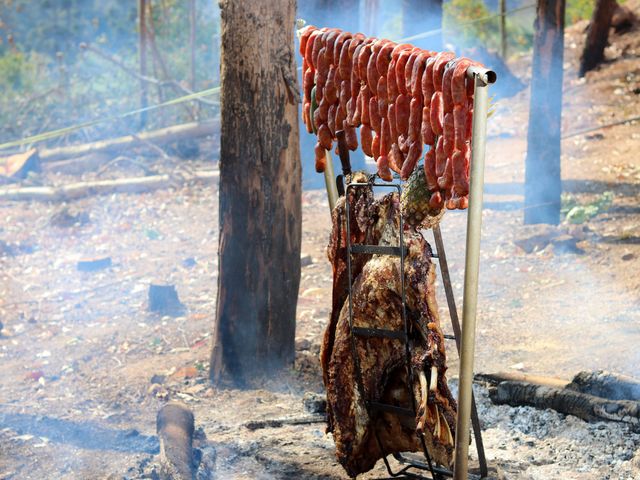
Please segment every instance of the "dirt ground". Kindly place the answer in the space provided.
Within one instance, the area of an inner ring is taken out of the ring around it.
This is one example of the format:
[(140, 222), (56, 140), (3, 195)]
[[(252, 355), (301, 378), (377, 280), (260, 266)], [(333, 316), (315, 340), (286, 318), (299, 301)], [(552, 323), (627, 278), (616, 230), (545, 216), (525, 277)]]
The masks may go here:
[[(331, 273), (325, 252), (331, 222), (324, 191), (305, 191), (303, 198), (303, 252), (313, 260), (303, 268), (299, 295), (296, 364), (287, 374), (257, 390), (214, 389), (206, 382), (217, 273), (217, 185), (192, 185), (170, 190), (134, 195), (93, 196), (67, 204), (3, 202), (0, 206), (0, 407), (0, 479), (122, 479), (155, 478), (155, 415), (169, 398), (184, 401), (195, 412), (199, 451), (218, 479), (346, 479), (333, 454), (333, 441), (322, 423), (251, 430), (244, 425), (248, 421), (303, 415), (303, 393), (322, 391), (318, 357), (321, 336), (329, 314)], [(576, 204), (596, 205), (611, 192), (613, 202), (584, 223), (550, 228), (523, 226), (523, 182), (529, 96), (526, 89), (514, 98), (498, 102), (489, 130), (481, 265), (476, 372), (510, 370), (569, 378), (579, 371), (603, 369), (640, 376), (640, 171), (640, 132), (635, 122), (563, 140), (562, 170), (565, 190)], [(498, 479), (640, 479), (640, 433), (623, 424), (586, 422), (550, 411), (492, 405), (483, 386), (477, 385), (477, 393), (488, 458)], [(575, 74), (584, 25), (576, 25), (567, 32), (563, 134), (629, 117), (640, 111), (640, 31), (613, 37), (606, 64), (580, 81)], [(461, 306), (466, 214), (448, 211), (443, 220), (442, 229), (458, 302)], [(147, 289), (152, 282), (175, 284), (186, 309), (181, 317), (162, 317), (147, 311)], [(96, 272), (78, 272), (75, 266), (79, 258), (111, 256), (112, 267)], [(457, 355), (449, 344), (450, 379), (456, 389)], [(43, 184), (70, 182), (78, 177), (42, 175)], [(527, 57), (513, 60), (515, 72), (527, 79)], [(441, 284), (439, 294), (443, 326), (450, 332)], [(170, 160), (152, 161), (158, 172), (176, 168)], [(135, 166), (110, 172), (115, 176), (140, 175)], [(380, 465), (363, 479), (385, 476)], [(211, 168), (203, 159), (191, 166)], [(304, 165), (310, 165), (309, 152), (304, 152)]]

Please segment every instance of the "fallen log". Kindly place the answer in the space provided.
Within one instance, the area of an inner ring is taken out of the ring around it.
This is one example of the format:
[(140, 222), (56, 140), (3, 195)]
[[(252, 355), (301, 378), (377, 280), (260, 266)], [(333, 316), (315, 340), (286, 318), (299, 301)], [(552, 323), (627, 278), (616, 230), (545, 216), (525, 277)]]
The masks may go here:
[(156, 424), (160, 447), (160, 479), (165, 480), (191, 480), (194, 476), (193, 447), (192, 446), (194, 430), (194, 415), (187, 406), (178, 402), (169, 402), (158, 412)]
[(600, 370), (593, 372), (585, 371), (577, 374), (567, 388), (580, 392), (612, 400), (627, 400), (640, 401), (640, 380), (633, 377), (613, 373)]
[(490, 389), (489, 394), (492, 401), (497, 404), (507, 404), (513, 406), (527, 405), (543, 409), (549, 408), (561, 413), (575, 416), (587, 421), (613, 421), (634, 424), (640, 424), (640, 402), (624, 400), (610, 400), (568, 389), (533, 384), (525, 382), (511, 381), (500, 382), (495, 388)]
[(289, 417), (263, 420), (249, 421), (243, 424), (244, 427), (252, 431), (267, 428), (278, 428), (291, 425), (305, 425), (309, 424), (322, 423), (326, 422), (326, 415), (307, 415), (309, 416)]
[(61, 201), (67, 201), (93, 195), (120, 193), (143, 193), (165, 188), (176, 187), (192, 181), (204, 181), (218, 178), (220, 172), (212, 170), (210, 171), (197, 171), (192, 173), (176, 176), (166, 174), (160, 175), (109, 180), (78, 182), (59, 186), (21, 187), (8, 186), (0, 189), (0, 200), (27, 201), (46, 201), (50, 202)]
[(42, 162), (49, 162), (68, 159), (98, 153), (121, 150), (137, 145), (157, 144), (165, 144), (188, 138), (195, 138), (213, 134), (218, 123), (215, 119), (203, 122), (193, 122), (164, 128), (152, 131), (89, 143), (48, 149), (39, 150), (39, 157)]
[(498, 372), (496, 373), (478, 373), (474, 376), (474, 380), (487, 383), (494, 386), (506, 381), (524, 382), (537, 385), (548, 386), (558, 388), (564, 388), (571, 382), (568, 380), (562, 379), (555, 377), (550, 377), (526, 374), (518, 372)]

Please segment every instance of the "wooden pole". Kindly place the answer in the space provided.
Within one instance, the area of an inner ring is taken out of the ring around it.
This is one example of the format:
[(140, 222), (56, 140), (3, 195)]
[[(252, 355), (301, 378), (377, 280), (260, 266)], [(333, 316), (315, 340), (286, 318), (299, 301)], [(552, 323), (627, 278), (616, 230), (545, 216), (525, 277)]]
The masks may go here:
[(190, 0), (189, 8), (190, 28), (190, 86), (192, 91), (195, 91), (196, 87), (196, 4), (195, 0)]
[[(146, 4), (146, 0), (139, 0), (139, 57), (140, 75), (146, 78), (147, 72), (147, 64), (146, 47), (147, 41)], [(148, 105), (148, 100), (147, 83), (141, 79), (140, 85), (141, 91), (140, 104), (140, 108), (146, 108)], [(142, 112), (140, 115), (140, 129), (145, 127), (147, 119), (147, 112)]]
[(499, 0), (500, 18), (500, 28), (501, 50), (501, 55), (504, 60), (506, 60), (507, 52), (507, 41), (506, 18), (506, 0)]
[(560, 143), (561, 129), (565, 0), (538, 0), (535, 27), (527, 151), (525, 170), (525, 203), (524, 224), (544, 223), (549, 224), (558, 224), (560, 220), (560, 199), (562, 190), (560, 164), (561, 147)]

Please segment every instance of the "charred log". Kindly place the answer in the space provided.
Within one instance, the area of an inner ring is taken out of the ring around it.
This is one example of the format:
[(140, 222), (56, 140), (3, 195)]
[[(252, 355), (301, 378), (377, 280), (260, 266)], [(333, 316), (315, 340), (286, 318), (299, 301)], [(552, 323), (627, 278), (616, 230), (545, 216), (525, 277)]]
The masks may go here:
[(640, 401), (640, 380), (633, 377), (602, 371), (591, 372), (585, 371), (577, 374), (567, 388), (580, 392), (612, 400), (627, 400)]
[(601, 421), (605, 420), (628, 423), (636, 425), (640, 424), (640, 402), (624, 400), (609, 400), (572, 390), (539, 385), (524, 382), (506, 381), (501, 383), (495, 388), (490, 390), (490, 397), (494, 403), (515, 406), (527, 405), (542, 409), (549, 408), (564, 414), (573, 415), (587, 421)]

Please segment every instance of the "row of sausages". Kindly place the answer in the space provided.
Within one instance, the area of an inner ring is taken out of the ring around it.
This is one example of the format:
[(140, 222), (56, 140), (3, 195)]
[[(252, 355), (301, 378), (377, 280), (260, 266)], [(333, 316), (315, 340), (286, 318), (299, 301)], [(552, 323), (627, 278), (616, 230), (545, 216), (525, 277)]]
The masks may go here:
[(427, 145), (424, 161), (425, 176), (431, 195), (430, 206), (434, 208), (465, 209), (468, 205), (470, 145), (473, 97), (473, 82), (467, 79), (467, 69), (476, 63), (466, 58), (456, 58), (452, 52), (434, 52), (384, 39), (378, 39), (336, 29), (307, 26), (300, 33), (300, 52), (303, 58), (303, 118), (308, 131), (318, 136), (315, 152), (316, 171), (323, 172), (326, 165), (326, 151), (332, 149), (337, 131), (344, 130), (349, 150), (358, 149), (357, 127), (360, 127), (360, 145), (365, 154), (375, 159), (381, 179), (392, 180), (392, 170), (406, 180), (416, 167)]

